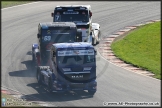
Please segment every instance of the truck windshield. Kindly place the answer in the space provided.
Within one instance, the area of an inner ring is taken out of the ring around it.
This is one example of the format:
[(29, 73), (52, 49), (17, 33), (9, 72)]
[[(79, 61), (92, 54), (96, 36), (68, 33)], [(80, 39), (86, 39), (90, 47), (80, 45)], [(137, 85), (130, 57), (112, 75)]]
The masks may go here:
[(64, 64), (68, 65), (77, 64), (82, 64), (91, 63), (95, 62), (95, 54), (93, 49), (83, 50), (78, 50), (74, 49), (76, 50), (65, 50), (59, 51), (57, 52), (58, 58), (57, 60), (59, 64)]
[(58, 59), (57, 58), (59, 64), (73, 65), (74, 64), (80, 64), (80, 65), (88, 63), (94, 63), (95, 61), (95, 56), (93, 55), (78, 55), (74, 56), (59, 56)]
[(75, 40), (75, 36), (68, 34), (54, 34), (49, 36), (45, 36), (42, 38), (42, 42), (47, 43), (48, 42), (59, 43), (70, 42), (74, 42)]
[(89, 22), (89, 20), (87, 19), (89, 19), (87, 15), (75, 14), (63, 14), (65, 15), (61, 15), (61, 20), (59, 21), (64, 22), (76, 22), (74, 21), (79, 22)]
[(63, 32), (58, 31), (60, 30), (53, 30), (49, 33), (48, 34), (48, 30), (44, 30), (43, 32), (42, 30), (42, 39), (41, 37), (42, 43), (51, 43), (49, 42), (56, 43), (71, 42), (75, 42), (76, 32), (75, 30), (70, 30)]
[(84, 10), (83, 12), (83, 10), (73, 11), (68, 12), (70, 11), (65, 11), (59, 10), (61, 11), (56, 10), (58, 11), (55, 11), (54, 16), (54, 22), (89, 22), (89, 16), (88, 11)]

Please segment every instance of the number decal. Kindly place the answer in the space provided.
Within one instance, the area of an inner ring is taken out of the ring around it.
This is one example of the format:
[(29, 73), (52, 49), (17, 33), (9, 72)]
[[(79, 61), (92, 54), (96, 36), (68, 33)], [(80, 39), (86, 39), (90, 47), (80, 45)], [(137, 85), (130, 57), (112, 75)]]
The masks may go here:
[(60, 15), (55, 15), (55, 19), (56, 21), (60, 21)]
[(44, 41), (50, 41), (51, 40), (51, 36), (44, 36)]

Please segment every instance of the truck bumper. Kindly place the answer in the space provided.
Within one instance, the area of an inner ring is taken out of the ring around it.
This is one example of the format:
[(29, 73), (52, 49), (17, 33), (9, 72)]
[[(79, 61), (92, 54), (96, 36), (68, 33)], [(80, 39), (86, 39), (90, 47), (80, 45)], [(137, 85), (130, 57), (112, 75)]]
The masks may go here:
[(74, 91), (83, 91), (81, 90), (95, 91), (93, 92), (97, 91), (97, 82), (95, 81), (93, 81), (89, 83), (73, 83), (63, 84), (63, 83), (58, 86), (55, 85), (58, 85), (54, 83), (53, 86), (54, 84), (52, 91), (53, 92), (59, 92)]

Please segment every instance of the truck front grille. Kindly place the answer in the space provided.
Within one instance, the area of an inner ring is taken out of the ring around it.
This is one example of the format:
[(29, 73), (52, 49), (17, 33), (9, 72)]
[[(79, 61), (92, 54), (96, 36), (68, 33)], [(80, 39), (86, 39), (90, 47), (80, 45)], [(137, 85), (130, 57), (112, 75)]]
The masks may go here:
[(74, 72), (79, 72), (83, 71), (83, 68), (81, 67), (73, 67), (70, 69)]
[(89, 81), (90, 79), (90, 73), (80, 73), (78, 74), (75, 73), (71, 74), (63, 74), (65, 75), (65, 79), (71, 82), (80, 83), (84, 83)]

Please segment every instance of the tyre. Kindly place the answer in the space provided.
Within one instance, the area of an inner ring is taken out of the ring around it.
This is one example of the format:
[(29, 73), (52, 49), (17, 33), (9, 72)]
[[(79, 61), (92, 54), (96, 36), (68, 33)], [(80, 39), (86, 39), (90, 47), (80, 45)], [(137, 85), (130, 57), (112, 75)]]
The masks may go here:
[(52, 77), (49, 78), (48, 89), (50, 93), (54, 93), (52, 91), (52, 84), (51, 80), (52, 82), (51, 78)]
[(35, 60), (33, 52), (32, 55), (32, 66), (35, 66)]
[(39, 84), (42, 84), (42, 77), (40, 71), (41, 71), (39, 66), (38, 68), (37, 66), (37, 75), (36, 73), (37, 80)]

